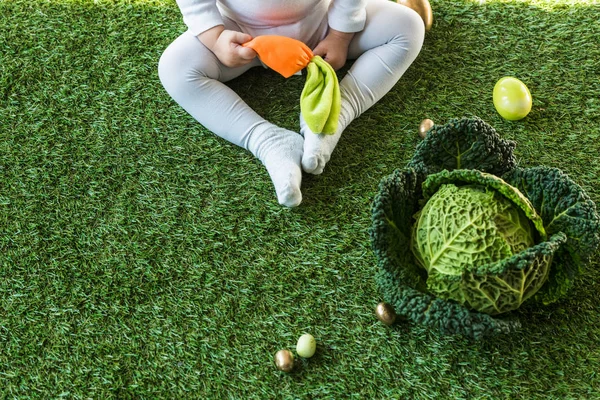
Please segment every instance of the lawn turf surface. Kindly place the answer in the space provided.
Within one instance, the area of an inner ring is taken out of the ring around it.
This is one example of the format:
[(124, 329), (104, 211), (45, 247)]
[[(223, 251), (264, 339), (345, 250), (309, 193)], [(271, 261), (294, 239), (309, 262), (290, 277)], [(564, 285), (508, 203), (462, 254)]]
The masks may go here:
[[(303, 177), (303, 205), (292, 210), (279, 207), (268, 175), (258, 159), (208, 132), (175, 104), (164, 91), (157, 77), (157, 62), (164, 48), (185, 29), (175, 1), (0, 0), (0, 398), (189, 398), (218, 399), (315, 398), (600, 399), (600, 351), (599, 264), (596, 257), (567, 300), (543, 309), (524, 308), (514, 313), (525, 325), (520, 333), (476, 342), (462, 337), (448, 337), (403, 322), (390, 329), (375, 320), (373, 310), (380, 298), (374, 281), (375, 263), (368, 236), (371, 202), (381, 178), (407, 162), (419, 140), (418, 125), (426, 117), (442, 124), (453, 118), (477, 115), (493, 125), (503, 137), (518, 141), (516, 152), (520, 166), (546, 165), (563, 169), (600, 203), (600, 3), (596, 1), (505, 1), (431, 0), (435, 20), (417, 60), (393, 90), (347, 129), (323, 175)], [(263, 116), (289, 129), (296, 129), (303, 77), (282, 78), (271, 71), (255, 69), (229, 84)], [(508, 74), (525, 81), (533, 96), (533, 110), (522, 122), (505, 122), (496, 112), (491, 101), (494, 82)], [(303, 332), (313, 333), (318, 343), (317, 354), (288, 375), (276, 370), (272, 360), (277, 349), (292, 348)]]

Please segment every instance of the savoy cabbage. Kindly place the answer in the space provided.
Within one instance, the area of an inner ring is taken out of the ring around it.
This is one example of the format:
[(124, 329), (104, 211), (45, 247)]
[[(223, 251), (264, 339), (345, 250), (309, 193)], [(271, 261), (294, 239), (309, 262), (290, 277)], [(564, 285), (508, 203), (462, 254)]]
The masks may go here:
[(515, 142), (502, 139), (493, 128), (479, 118), (465, 119), (432, 128), (417, 148), (414, 156), (407, 166), (382, 179), (372, 209), (371, 241), (378, 263), (377, 281), (384, 298), (401, 317), (436, 328), (444, 333), (459, 333), (478, 338), (485, 335), (510, 331), (518, 326), (518, 321), (504, 319), (496, 316), (517, 309), (523, 302), (552, 303), (565, 296), (600, 244), (600, 220), (594, 203), (579, 185), (558, 169), (546, 167), (518, 168), (514, 156)]

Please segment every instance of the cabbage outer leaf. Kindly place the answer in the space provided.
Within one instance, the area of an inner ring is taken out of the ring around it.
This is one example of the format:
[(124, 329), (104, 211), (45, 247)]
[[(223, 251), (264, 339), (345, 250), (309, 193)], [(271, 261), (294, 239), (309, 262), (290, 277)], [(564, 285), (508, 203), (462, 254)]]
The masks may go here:
[(543, 166), (528, 168), (516, 168), (503, 175), (503, 179), (523, 193), (529, 200), (541, 218), (547, 234), (551, 235), (563, 232), (567, 238), (565, 245), (556, 252), (549, 274), (548, 281), (533, 298), (544, 304), (550, 304), (564, 297), (572, 286), (575, 280), (584, 270), (590, 259), (600, 246), (600, 219), (595, 204), (579, 185), (570, 179), (565, 173), (558, 169)]
[(516, 146), (516, 142), (502, 139), (491, 126), (479, 118), (470, 118), (454, 119), (443, 125), (435, 125), (427, 134), (426, 138), (418, 145), (412, 158), (407, 166), (416, 170), (424, 181), (426, 176), (445, 170), (464, 169), (475, 169), (499, 176), (512, 169), (516, 166), (516, 159), (513, 153)]
[(392, 174), (382, 179), (372, 209), (372, 225), (370, 231), (372, 246), (380, 267), (390, 273), (398, 284), (406, 285), (424, 291), (426, 272), (417, 266), (410, 248), (410, 242), (412, 219), (413, 214), (418, 210), (418, 200), (421, 195), (420, 183), (414, 170), (407, 169), (397, 170)]

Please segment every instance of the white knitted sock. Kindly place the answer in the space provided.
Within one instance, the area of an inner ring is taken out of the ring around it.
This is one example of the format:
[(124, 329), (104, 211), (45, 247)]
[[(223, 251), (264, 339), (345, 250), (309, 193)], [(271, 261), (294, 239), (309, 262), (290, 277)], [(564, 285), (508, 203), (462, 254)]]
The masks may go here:
[(302, 200), (302, 195), (300, 190), (302, 175), (301, 162), (304, 142), (302, 136), (297, 133), (269, 124), (270, 125), (267, 129), (252, 135), (248, 142), (248, 148), (265, 166), (273, 182), (279, 203), (288, 207), (294, 207), (299, 205)]
[(303, 170), (314, 175), (318, 175), (322, 173), (327, 163), (330, 159), (333, 151), (337, 145), (343, 131), (347, 126), (355, 117), (356, 113), (348, 100), (344, 98), (344, 92), (342, 88), (342, 94), (341, 111), (337, 130), (333, 135), (318, 133), (313, 133), (307, 125), (301, 114), (300, 117), (300, 131), (304, 137), (304, 148), (302, 160), (302, 166)]
[(305, 172), (315, 175), (318, 175), (322, 173), (327, 163), (330, 159), (331, 155), (341, 136), (341, 131), (338, 129), (335, 134), (329, 135), (313, 133), (308, 127), (301, 114), (300, 119), (300, 129), (304, 136), (304, 150), (302, 160), (302, 167)]

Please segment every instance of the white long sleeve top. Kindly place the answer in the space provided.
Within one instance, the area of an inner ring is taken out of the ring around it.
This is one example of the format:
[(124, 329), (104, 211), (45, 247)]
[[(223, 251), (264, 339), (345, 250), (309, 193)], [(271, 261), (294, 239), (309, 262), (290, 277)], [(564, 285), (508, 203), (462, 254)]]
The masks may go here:
[(277, 26), (301, 21), (305, 15), (309, 15), (315, 8), (328, 7), (327, 15), (329, 26), (334, 29), (343, 32), (358, 32), (364, 28), (366, 16), (366, 0), (176, 0), (182, 14), (184, 22), (193, 34), (197, 35), (215, 26), (223, 24), (222, 15), (242, 24), (254, 26), (267, 25)]

